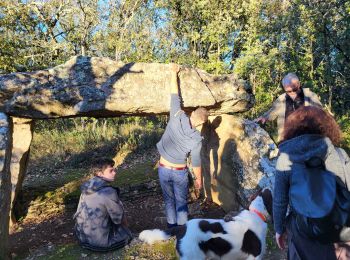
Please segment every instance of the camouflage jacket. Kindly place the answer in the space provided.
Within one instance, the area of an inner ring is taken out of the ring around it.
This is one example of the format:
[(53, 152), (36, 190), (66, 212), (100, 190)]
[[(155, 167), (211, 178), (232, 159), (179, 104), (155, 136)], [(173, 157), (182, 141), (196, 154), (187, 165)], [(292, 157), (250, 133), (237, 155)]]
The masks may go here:
[(111, 247), (116, 244), (126, 244), (131, 238), (131, 233), (125, 226), (121, 225), (124, 214), (124, 210), (123, 205), (118, 196), (119, 190), (111, 186), (109, 182), (99, 177), (94, 177), (82, 184), (81, 189), (81, 194), (77, 210), (74, 216), (75, 222), (75, 231), (78, 239), (82, 245), (94, 246), (95, 247), (106, 248)]

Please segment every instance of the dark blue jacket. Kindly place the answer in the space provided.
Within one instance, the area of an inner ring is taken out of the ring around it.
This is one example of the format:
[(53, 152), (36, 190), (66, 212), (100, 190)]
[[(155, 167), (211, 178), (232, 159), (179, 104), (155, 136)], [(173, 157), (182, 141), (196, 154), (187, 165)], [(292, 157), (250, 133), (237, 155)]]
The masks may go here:
[[(300, 171), (312, 171), (321, 172), (321, 164), (324, 164), (326, 170), (340, 177), (342, 181), (350, 188), (350, 165), (349, 158), (343, 149), (334, 147), (330, 139), (319, 135), (302, 135), (281, 143), (279, 147), (280, 155), (277, 161), (274, 191), (273, 211), (275, 231), (281, 235), (285, 229), (286, 212), (290, 204), (292, 211), (294, 206), (298, 212), (313, 217), (323, 216), (325, 213), (330, 211), (335, 194), (334, 185), (332, 185), (332, 178), (321, 178), (305, 179), (303, 183), (302, 178), (309, 175), (305, 175)], [(294, 191), (293, 197), (290, 193), (290, 185), (299, 185)], [(307, 189), (311, 188), (317, 196), (311, 196)], [(312, 167), (305, 167), (306, 164)], [(294, 201), (290, 200), (292, 196)], [(342, 156), (338, 156), (341, 152)]]

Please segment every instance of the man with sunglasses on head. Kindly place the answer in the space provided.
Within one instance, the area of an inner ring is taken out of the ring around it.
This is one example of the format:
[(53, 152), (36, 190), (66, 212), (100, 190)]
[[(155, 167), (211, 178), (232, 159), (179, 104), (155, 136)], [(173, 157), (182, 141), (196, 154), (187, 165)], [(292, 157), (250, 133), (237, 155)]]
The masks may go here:
[(302, 88), (299, 79), (296, 74), (292, 73), (288, 73), (282, 80), (282, 87), (285, 93), (279, 96), (274, 102), (272, 106), (268, 111), (254, 121), (256, 122), (264, 124), (268, 121), (274, 121), (277, 117), (278, 137), (278, 141), (281, 141), (285, 121), (288, 116), (301, 106), (314, 106), (322, 108), (322, 104), (316, 94), (307, 88)]

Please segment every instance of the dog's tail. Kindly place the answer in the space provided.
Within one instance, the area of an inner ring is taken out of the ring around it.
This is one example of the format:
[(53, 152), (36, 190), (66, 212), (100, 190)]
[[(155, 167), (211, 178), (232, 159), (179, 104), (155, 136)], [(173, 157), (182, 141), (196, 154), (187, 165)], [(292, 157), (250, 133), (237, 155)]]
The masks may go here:
[(167, 240), (171, 237), (174, 236), (178, 237), (181, 234), (186, 230), (186, 225), (182, 226), (179, 226), (175, 227), (165, 230), (156, 229), (150, 230), (146, 230), (142, 231), (139, 235), (139, 239), (149, 244), (152, 244), (157, 241)]
[(149, 244), (153, 244), (154, 242), (163, 240), (167, 240), (172, 236), (165, 231), (158, 229), (154, 229), (152, 230), (146, 230), (142, 231), (139, 235), (139, 239)]

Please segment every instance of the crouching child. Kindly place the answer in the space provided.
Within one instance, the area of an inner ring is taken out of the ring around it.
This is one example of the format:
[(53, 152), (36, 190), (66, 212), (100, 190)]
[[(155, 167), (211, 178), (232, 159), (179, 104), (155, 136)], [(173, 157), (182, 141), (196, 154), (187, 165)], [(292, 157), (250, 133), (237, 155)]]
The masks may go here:
[(113, 250), (124, 247), (131, 241), (132, 237), (131, 233), (127, 226), (126, 218), (123, 205), (119, 198), (119, 189), (111, 186), (111, 182), (114, 181), (116, 173), (114, 166), (114, 160), (107, 159), (101, 159), (94, 164), (94, 177), (85, 182), (81, 186), (81, 194), (77, 210), (74, 216), (75, 224), (75, 232), (80, 244), (84, 248), (101, 252)]

